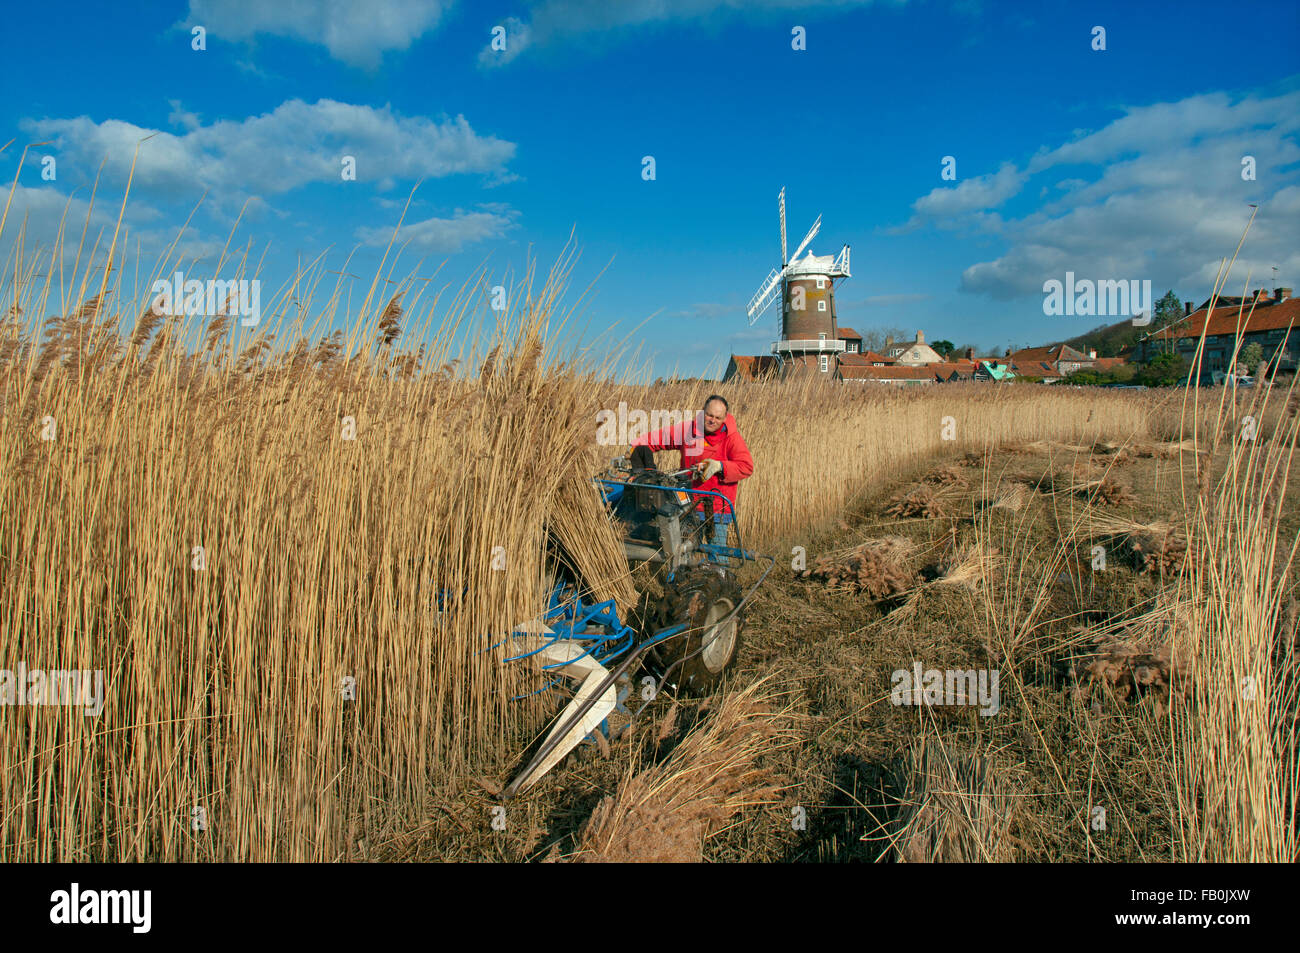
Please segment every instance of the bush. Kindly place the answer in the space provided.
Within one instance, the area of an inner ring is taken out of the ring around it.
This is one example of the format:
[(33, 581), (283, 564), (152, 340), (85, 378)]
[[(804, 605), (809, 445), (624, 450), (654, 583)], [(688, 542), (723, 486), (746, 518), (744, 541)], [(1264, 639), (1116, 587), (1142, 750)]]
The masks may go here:
[(1185, 360), (1177, 354), (1172, 352), (1158, 354), (1146, 365), (1140, 368), (1133, 378), (1133, 383), (1154, 387), (1173, 386), (1178, 384), (1187, 377), (1188, 369)]

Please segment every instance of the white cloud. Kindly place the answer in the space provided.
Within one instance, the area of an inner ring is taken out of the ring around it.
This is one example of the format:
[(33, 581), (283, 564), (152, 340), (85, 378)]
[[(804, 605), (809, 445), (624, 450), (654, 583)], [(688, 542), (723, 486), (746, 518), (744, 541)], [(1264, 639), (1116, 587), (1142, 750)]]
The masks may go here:
[[(502, 237), (517, 225), (518, 212), (506, 206), (494, 203), (472, 212), (456, 209), (450, 218), (430, 218), (402, 225), (395, 240), (396, 245), (410, 244), (413, 248), (438, 253), (455, 254), (466, 245)], [(386, 246), (393, 238), (394, 227), (361, 227), (357, 232), (357, 238), (364, 244), (375, 246)]]
[[(972, 189), (936, 190), (916, 201), (911, 225), (925, 223), (1000, 236), (1009, 246), (998, 258), (969, 266), (962, 274), (962, 289), (1001, 300), (1042, 295), (1043, 282), (1072, 270), (1080, 278), (1151, 279), (1154, 285), (1196, 297), (1207, 294), (1221, 260), (1232, 255), (1250, 213), (1247, 203), (1258, 202), (1260, 210), (1229, 282), (1245, 283), (1247, 271), (1253, 271), (1252, 285), (1262, 286), (1273, 280), (1271, 266), (1278, 265), (1280, 282), (1300, 284), (1300, 146), (1294, 139), (1300, 124), (1300, 91), (1273, 95), (1231, 98), (1225, 93), (1204, 94), (1177, 102), (1127, 108), (1124, 115), (1096, 132), (1079, 131), (1069, 143), (1040, 150), (1020, 172), (1005, 164), (996, 175), (966, 182)], [(1019, 219), (990, 212), (1036, 175), (1053, 185), (1048, 203)], [(1256, 180), (1243, 180), (1241, 160), (1246, 154), (1256, 157)]]
[(454, 0), (268, 0), (191, 0), (184, 27), (205, 26), (210, 39), (250, 40), (259, 34), (283, 36), (326, 47), (332, 57), (351, 65), (373, 69), (379, 65), (385, 52), (408, 49), (415, 39), (437, 27), (445, 12), (454, 5)]
[(508, 17), (498, 25), (504, 27), (505, 33), (502, 39), (505, 49), (493, 49), (491, 40), (480, 53), (478, 59), (479, 64), (483, 66), (500, 66), (512, 61), (531, 45), (533, 40), (533, 29), (531, 25), (515, 17)]
[(1218, 92), (1190, 97), (1181, 101), (1125, 108), (1125, 115), (1095, 132), (1079, 132), (1074, 140), (1055, 149), (1040, 151), (1028, 165), (1031, 174), (1053, 166), (1073, 163), (1096, 164), (1131, 155), (1145, 154), (1155, 147), (1189, 144), (1206, 137), (1222, 137), (1230, 133), (1240, 134), (1253, 129), (1270, 129), (1282, 135), (1300, 130), (1300, 93), (1284, 94), (1271, 99), (1247, 96), (1234, 103), (1226, 92)]
[(311, 105), (298, 99), (286, 101), (269, 113), (240, 120), (220, 120), (178, 135), (114, 119), (96, 122), (90, 118), (24, 120), (21, 128), (38, 138), (52, 140), (62, 161), (94, 170), (103, 158), (107, 181), (125, 182), (137, 144), (146, 137), (136, 162), (133, 189), (190, 195), (209, 188), (217, 200), (236, 200), (253, 193), (279, 194), (313, 182), (339, 182), (344, 154), (356, 158), (357, 181), (408, 180), (472, 173), (501, 177), (515, 150), (514, 143), (476, 133), (463, 116), (436, 121), (423, 117), (400, 117), (389, 106), (379, 109), (323, 99)]
[[(616, 0), (534, 0), (528, 20), (510, 17), (500, 21), (506, 28), (506, 50), (493, 50), (489, 39), (479, 56), (480, 65), (499, 66), (511, 62), (527, 48), (569, 38), (598, 33), (604, 33), (662, 22), (699, 20), (713, 16), (748, 16), (758, 12), (811, 12), (841, 10), (873, 5), (876, 0)], [(907, 0), (893, 0), (895, 6)]]
[[(57, 244), (61, 241), (61, 252), (54, 264), (65, 269), (61, 279), (69, 284), (78, 280), (82, 271), (96, 272), (106, 260), (120, 209), (120, 195), (109, 197), (101, 190), (92, 209), (88, 190), (78, 190), (69, 196), (52, 185), (32, 188), (17, 184), (10, 203), (10, 186), (0, 184), (0, 211), (10, 206), (0, 242), (0, 260), (6, 259), (20, 240), (24, 258), (37, 264), (42, 275)], [(171, 255), (185, 260), (215, 256), (222, 248), (222, 241), (207, 237), (192, 226), (178, 237), (179, 228), (169, 225), (148, 228), (143, 223), (163, 221), (164, 215), (156, 208), (133, 200), (128, 202), (115, 255), (129, 274), (138, 265), (142, 275), (154, 267), (162, 253), (176, 243)], [(72, 270), (80, 253), (79, 271), (75, 276)], [(56, 274), (56, 287), (61, 277)]]
[[(6, 245), (16, 239), (20, 228), (25, 226), (24, 247), (26, 252), (42, 249), (48, 251), (57, 240), (61, 221), (66, 234), (71, 231), (72, 236), (64, 240), (75, 242), (85, 224), (90, 207), (88, 199), (67, 196), (53, 187), (29, 188), (19, 184), (14, 188), (11, 202), (9, 184), (0, 185), (0, 213), (9, 206), (3, 236)], [(88, 226), (91, 237), (100, 228), (112, 229), (113, 223), (101, 200), (94, 209)]]
[(995, 208), (1020, 191), (1027, 176), (1017, 171), (1013, 163), (1003, 163), (997, 172), (960, 181), (955, 187), (937, 188), (913, 203), (913, 223), (923, 219), (942, 219), (965, 213)]
[(171, 108), (167, 121), (188, 131), (192, 131), (201, 127), (202, 123), (197, 114), (183, 109), (181, 102), (176, 99), (169, 99), (168, 103)]

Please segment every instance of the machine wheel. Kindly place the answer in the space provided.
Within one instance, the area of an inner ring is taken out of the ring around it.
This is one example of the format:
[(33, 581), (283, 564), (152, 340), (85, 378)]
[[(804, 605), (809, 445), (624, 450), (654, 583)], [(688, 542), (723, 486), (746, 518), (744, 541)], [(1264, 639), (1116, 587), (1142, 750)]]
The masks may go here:
[(729, 572), (725, 575), (714, 568), (701, 567), (679, 575), (666, 589), (657, 614), (657, 627), (662, 628), (686, 622), (690, 629), (653, 649), (654, 660), (662, 674), (680, 659), (686, 659), (668, 678), (668, 685), (687, 694), (704, 694), (714, 689), (738, 655), (742, 639), (743, 613), (736, 615), (720, 627), (717, 623), (731, 613), (741, 600), (741, 589)]

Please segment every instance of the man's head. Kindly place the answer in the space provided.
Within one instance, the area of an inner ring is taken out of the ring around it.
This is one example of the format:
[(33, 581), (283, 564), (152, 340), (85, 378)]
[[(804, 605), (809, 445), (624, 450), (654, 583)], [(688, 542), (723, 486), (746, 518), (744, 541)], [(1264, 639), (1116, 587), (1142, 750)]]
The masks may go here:
[(719, 395), (712, 395), (705, 402), (703, 410), (704, 422), (704, 430), (707, 435), (711, 435), (717, 432), (725, 423), (729, 408), (727, 401)]

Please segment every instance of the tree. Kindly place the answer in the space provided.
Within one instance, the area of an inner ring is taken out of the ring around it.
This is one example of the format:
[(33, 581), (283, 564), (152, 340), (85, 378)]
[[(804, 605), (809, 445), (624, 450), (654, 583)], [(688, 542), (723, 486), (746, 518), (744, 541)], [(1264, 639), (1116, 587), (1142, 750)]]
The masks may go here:
[(1103, 372), (1090, 369), (1081, 369), (1066, 376), (1065, 381), (1070, 384), (1090, 386), (1099, 386), (1110, 382), (1110, 378)]
[(955, 346), (950, 340), (942, 339), (931, 343), (932, 349), (942, 356), (950, 353), (956, 350)]
[(1134, 383), (1150, 386), (1171, 386), (1179, 384), (1187, 375), (1186, 361), (1179, 355), (1172, 352), (1166, 352), (1154, 356), (1149, 363), (1136, 374), (1133, 379)]
[(1244, 366), (1248, 374), (1254, 374), (1263, 358), (1263, 348), (1257, 341), (1252, 341), (1244, 346), (1239, 353), (1239, 365)]
[(1180, 319), (1183, 315), (1183, 305), (1173, 290), (1168, 290), (1164, 296), (1155, 303), (1153, 311), (1154, 323), (1155, 328), (1162, 328)]
[(1082, 369), (1067, 375), (1065, 379), (1067, 383), (1073, 384), (1097, 386), (1105, 386), (1132, 382), (1138, 371), (1136, 366), (1122, 363), (1106, 370)]
[(862, 333), (862, 345), (864, 349), (882, 353), (887, 337), (892, 337), (895, 342), (906, 341), (911, 341), (910, 333), (904, 329), (895, 327), (876, 327)]

